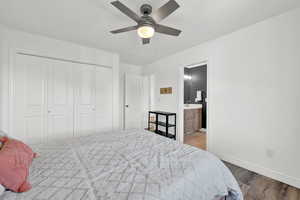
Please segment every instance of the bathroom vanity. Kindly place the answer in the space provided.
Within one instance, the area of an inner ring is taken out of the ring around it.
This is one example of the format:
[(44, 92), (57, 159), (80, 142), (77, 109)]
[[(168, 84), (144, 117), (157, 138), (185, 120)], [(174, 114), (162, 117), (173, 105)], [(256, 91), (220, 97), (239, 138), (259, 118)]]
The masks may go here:
[(184, 109), (184, 133), (185, 135), (192, 134), (198, 131), (202, 128), (202, 105), (200, 104), (185, 104)]

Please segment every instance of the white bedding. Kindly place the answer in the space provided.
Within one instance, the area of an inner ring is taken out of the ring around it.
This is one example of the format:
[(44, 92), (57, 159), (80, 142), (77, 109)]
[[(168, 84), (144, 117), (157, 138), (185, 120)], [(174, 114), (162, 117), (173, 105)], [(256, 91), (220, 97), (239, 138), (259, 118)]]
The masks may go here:
[(0, 197), (1, 197), (5, 190), (5, 189), (0, 183)]
[(78, 138), (66, 141), (58, 141), (31, 146), (40, 156), (34, 161), (30, 170), (30, 175), (29, 179), (33, 187), (29, 192), (18, 194), (6, 191), (0, 200), (38, 200), (42, 199), (51, 200), (147, 200), (211, 200), (228, 195), (227, 200), (242, 200), (243, 198), (238, 185), (231, 173), (221, 161), (210, 153), (185, 145), (180, 144), (169, 139), (144, 131), (129, 131), (125, 132), (104, 133)]

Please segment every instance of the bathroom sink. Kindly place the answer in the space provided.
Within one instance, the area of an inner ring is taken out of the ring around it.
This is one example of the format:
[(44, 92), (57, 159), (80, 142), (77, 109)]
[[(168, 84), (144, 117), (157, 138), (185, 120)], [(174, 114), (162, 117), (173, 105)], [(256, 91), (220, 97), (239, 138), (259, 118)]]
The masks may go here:
[(198, 109), (202, 108), (202, 104), (184, 104), (184, 109)]

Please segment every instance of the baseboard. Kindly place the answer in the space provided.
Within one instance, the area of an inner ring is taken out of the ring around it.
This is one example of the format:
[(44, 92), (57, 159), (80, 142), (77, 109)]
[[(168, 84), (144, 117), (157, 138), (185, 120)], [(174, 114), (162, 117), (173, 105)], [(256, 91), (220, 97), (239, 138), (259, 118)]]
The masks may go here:
[(289, 176), (284, 174), (280, 172), (275, 171), (271, 169), (267, 168), (251, 163), (250, 162), (235, 158), (231, 156), (222, 155), (218, 155), (219, 158), (225, 161), (246, 169), (257, 173), (273, 179), (287, 184), (295, 187), (299, 189), (300, 189), (300, 179)]

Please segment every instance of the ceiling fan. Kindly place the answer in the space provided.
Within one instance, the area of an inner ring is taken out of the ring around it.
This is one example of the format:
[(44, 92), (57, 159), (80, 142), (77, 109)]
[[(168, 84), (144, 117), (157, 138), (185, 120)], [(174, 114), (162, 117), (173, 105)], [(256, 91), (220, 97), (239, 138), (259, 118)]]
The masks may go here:
[(115, 1), (111, 2), (112, 5), (120, 10), (124, 14), (133, 20), (137, 23), (137, 25), (124, 28), (112, 31), (110, 32), (114, 34), (137, 30), (138, 35), (142, 38), (142, 44), (149, 44), (151, 39), (154, 35), (155, 31), (156, 32), (173, 36), (179, 36), (182, 30), (175, 29), (164, 25), (158, 24), (160, 22), (171, 14), (180, 7), (178, 3), (174, 0), (169, 0), (167, 3), (154, 12), (152, 14), (152, 6), (148, 4), (143, 4), (140, 9), (142, 15), (140, 16), (134, 12), (125, 5), (119, 1)]

